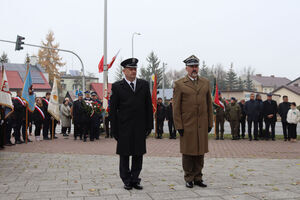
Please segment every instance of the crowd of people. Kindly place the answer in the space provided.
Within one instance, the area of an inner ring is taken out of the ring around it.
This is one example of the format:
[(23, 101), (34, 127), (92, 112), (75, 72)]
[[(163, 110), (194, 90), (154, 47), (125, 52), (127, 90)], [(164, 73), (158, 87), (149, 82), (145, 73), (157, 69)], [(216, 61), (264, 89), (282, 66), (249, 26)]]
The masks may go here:
[[(289, 102), (287, 96), (283, 96), (283, 102), (278, 105), (272, 98), (272, 94), (267, 94), (267, 100), (263, 101), (260, 94), (251, 93), (249, 101), (242, 100), (238, 103), (236, 98), (232, 97), (229, 104), (223, 97), (221, 93), (219, 93), (219, 99), (225, 107), (216, 107), (216, 140), (224, 140), (224, 123), (226, 119), (230, 124), (232, 139), (233, 140), (245, 139), (246, 127), (246, 123), (247, 121), (248, 133), (248, 138), (251, 142), (253, 138), (256, 142), (260, 139), (265, 141), (270, 139), (275, 140), (275, 126), (279, 115), (281, 119), (284, 139), (286, 141), (291, 141), (295, 142), (297, 138), (297, 125), (300, 121), (299, 111), (296, 107), (296, 102)], [(264, 122), (265, 126), (262, 126)]]
[[(77, 101), (71, 102), (69, 98), (65, 98), (60, 106), (60, 120), (58, 121), (54, 118), (51, 115), (48, 111), (48, 106), (51, 94), (47, 92), (44, 97), (36, 97), (35, 100), (36, 105), (33, 112), (26, 112), (27, 104), (21, 97), (21, 90), (17, 90), (17, 96), (12, 98), (12, 102), (14, 107), (14, 111), (5, 118), (5, 113), (3, 105), (0, 108), (1, 115), (0, 132), (0, 146), (1, 150), (5, 146), (10, 146), (27, 142), (32, 142), (29, 136), (33, 135), (32, 130), (34, 130), (35, 141), (57, 139), (56, 128), (57, 124), (61, 124), (61, 133), (64, 137), (68, 137), (71, 132), (71, 125), (74, 124), (74, 140), (78, 138), (86, 142), (88, 137), (92, 141), (99, 140), (100, 132), (100, 124), (104, 122), (103, 118), (105, 118), (105, 126), (106, 138), (111, 137), (109, 125), (109, 118), (107, 114), (94, 113), (91, 115), (86, 112), (85, 106), (87, 102), (90, 103), (96, 103), (102, 106), (102, 102), (98, 98), (96, 93), (87, 91), (85, 93), (85, 98), (83, 98), (83, 93), (79, 92)], [(26, 113), (27, 115), (27, 127), (26, 124)], [(12, 140), (12, 135), (14, 138), (14, 143)], [(27, 128), (27, 135), (26, 132), (26, 126)], [(35, 128), (33, 129), (33, 124)]]

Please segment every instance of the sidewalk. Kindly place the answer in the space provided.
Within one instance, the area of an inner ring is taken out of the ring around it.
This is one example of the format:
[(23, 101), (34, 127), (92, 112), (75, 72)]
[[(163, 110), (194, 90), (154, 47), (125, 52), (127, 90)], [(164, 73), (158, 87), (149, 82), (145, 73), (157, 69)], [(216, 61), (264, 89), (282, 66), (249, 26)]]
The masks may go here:
[(0, 151), (0, 199), (7, 200), (25, 199), (54, 200), (64, 199), (81, 200), (153, 200), (176, 199), (186, 200), (197, 199), (221, 200), (242, 199), (252, 200), (257, 199), (300, 199), (300, 159), (273, 159), (217, 158), (206, 158), (204, 170), (204, 181), (208, 184), (207, 188), (194, 187), (193, 189), (189, 189), (184, 186), (183, 174), (182, 170), (180, 157), (145, 157), (143, 168), (141, 175), (144, 190), (140, 191), (135, 190), (129, 191), (122, 189), (123, 185), (118, 174), (118, 156), (63, 154), (33, 153), (26, 153), (4, 152)]

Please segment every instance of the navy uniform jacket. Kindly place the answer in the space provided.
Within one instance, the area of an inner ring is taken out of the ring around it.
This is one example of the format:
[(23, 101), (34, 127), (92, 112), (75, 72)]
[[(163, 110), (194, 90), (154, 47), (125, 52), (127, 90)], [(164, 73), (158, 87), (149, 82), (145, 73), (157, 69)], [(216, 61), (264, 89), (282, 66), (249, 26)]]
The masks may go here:
[(110, 117), (112, 132), (112, 134), (118, 142), (117, 147), (117, 154), (122, 155), (142, 155), (146, 153), (146, 131), (153, 129), (153, 115), (152, 104), (149, 85), (147, 81), (141, 79), (137, 79), (135, 91), (133, 91), (124, 78), (123, 80), (116, 82), (112, 84), (112, 92), (110, 100)]

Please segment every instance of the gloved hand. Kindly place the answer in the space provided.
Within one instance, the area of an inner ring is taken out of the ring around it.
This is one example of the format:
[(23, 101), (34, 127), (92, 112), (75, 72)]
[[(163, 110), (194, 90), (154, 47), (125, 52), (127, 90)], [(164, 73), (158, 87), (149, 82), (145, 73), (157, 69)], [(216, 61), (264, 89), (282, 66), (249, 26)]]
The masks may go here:
[(150, 135), (151, 131), (152, 130), (146, 130), (146, 137), (148, 137)]
[(212, 127), (208, 127), (208, 132), (209, 134), (212, 129)]
[(184, 129), (178, 129), (178, 131), (181, 137), (183, 137), (184, 131)]

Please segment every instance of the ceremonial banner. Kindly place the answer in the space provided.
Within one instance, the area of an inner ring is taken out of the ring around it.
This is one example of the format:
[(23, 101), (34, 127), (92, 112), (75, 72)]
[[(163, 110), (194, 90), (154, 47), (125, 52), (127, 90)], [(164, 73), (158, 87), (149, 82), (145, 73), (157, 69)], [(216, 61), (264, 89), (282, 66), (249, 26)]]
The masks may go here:
[(152, 81), (154, 81), (152, 93), (152, 99), (153, 113), (156, 113), (157, 107), (157, 76), (155, 73), (154, 78), (154, 80)]
[(48, 111), (52, 116), (54, 118), (58, 121), (60, 121), (60, 117), (59, 106), (58, 93), (57, 80), (58, 79), (54, 78), (53, 88), (52, 89), (49, 103), (48, 107)]
[(31, 73), (29, 66), (28, 64), (23, 88), (22, 95), (21, 97), (26, 101), (28, 105), (28, 109), (32, 112), (34, 111), (35, 107), (35, 95), (33, 89)]
[(2, 65), (2, 78), (0, 94), (0, 105), (4, 106), (5, 114), (5, 118), (7, 118), (13, 111), (13, 105), (11, 97), (11, 94), (9, 90), (8, 80), (6, 74), (3, 64)]

